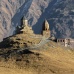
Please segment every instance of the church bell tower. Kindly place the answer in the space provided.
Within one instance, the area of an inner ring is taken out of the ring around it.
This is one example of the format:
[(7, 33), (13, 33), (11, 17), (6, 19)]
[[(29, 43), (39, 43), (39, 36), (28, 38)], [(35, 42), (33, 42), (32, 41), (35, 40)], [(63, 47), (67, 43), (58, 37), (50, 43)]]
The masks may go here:
[(47, 20), (45, 20), (42, 26), (42, 35), (48, 38), (50, 37), (50, 33), (49, 24)]

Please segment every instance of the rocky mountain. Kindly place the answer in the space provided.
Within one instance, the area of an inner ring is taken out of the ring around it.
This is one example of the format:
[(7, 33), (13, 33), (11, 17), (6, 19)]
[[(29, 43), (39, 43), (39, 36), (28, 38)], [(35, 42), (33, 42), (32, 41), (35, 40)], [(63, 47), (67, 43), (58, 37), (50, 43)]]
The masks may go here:
[(51, 26), (51, 29), (55, 36), (65, 38), (66, 37), (70, 37), (74, 38), (74, 3), (73, 5), (74, 1), (74, 0), (61, 0), (63, 1), (59, 0), (61, 1), (57, 3), (59, 4), (55, 4), (52, 9), (48, 16), (49, 22), (52, 23), (50, 24), (54, 26)]
[(32, 27), (33, 25), (33, 31), (34, 29), (35, 33), (40, 33), (42, 26), (42, 24), (45, 18), (48, 19), (49, 24), (50, 22), (50, 27), (52, 35), (55, 35), (57, 37), (74, 37), (74, 23), (73, 25), (74, 21), (73, 20), (74, 16), (74, 12), (73, 7), (74, 9), (73, 3), (74, 1), (72, 0), (0, 0), (0, 38), (1, 40), (6, 37), (13, 34), (16, 26), (19, 25), (20, 25), (21, 22), (20, 21), (23, 16), (30, 21), (29, 22), (29, 23)]

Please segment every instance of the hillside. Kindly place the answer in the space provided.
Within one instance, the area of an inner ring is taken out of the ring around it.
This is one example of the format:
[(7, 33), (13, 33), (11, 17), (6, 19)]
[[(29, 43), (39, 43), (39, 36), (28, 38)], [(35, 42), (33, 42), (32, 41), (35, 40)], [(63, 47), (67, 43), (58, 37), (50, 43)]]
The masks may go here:
[[(17, 53), (16, 52), (12, 53), (10, 52), (5, 54), (5, 51), (4, 53), (5, 55), (3, 55), (0, 59), (2, 58), (2, 60), (0, 62), (0, 72), (3, 72), (0, 74), (4, 73), (2, 74), (8, 74), (6, 73), (14, 74), (12, 73), (17, 74), (25, 74), (23, 73), (30, 74), (35, 74), (33, 73), (38, 74), (74, 74), (74, 65), (73, 67), (74, 63), (74, 52), (73, 52), (69, 50), (65, 50), (60, 47), (56, 47), (56, 44), (52, 42), (51, 42), (49, 43), (48, 43), (43, 47), (39, 49), (35, 50), (31, 50), (27, 51), (27, 50)], [(51, 43), (52, 45), (53, 43), (54, 47), (50, 46)], [(6, 57), (4, 56), (6, 55), (7, 55)], [(48, 47), (49, 46), (51, 47)]]
[[(18, 35), (8, 38), (6, 39), (12, 42), (13, 40), (13, 42), (17, 40), (17, 43), (18, 41), (20, 45), (21, 41), (23, 41), (26, 43), (28, 48), (25, 47), (25, 44), (23, 44), (24, 46), (23, 50), (22, 47), (21, 47), (14, 49), (14, 47), (12, 46), (8, 48), (0, 48), (0, 73), (3, 74), (9, 74), (7, 73), (14, 74), (12, 73), (17, 74), (25, 74), (23, 73), (28, 74), (74, 74), (74, 50), (72, 49), (66, 48), (57, 43), (50, 40), (49, 39), (43, 39), (43, 42), (41, 44), (40, 43), (42, 39), (38, 38), (40, 39), (35, 38), (37, 39), (32, 38), (29, 34), (28, 37), (26, 34), (25, 36), (23, 35), (18, 34)], [(24, 39), (22, 40), (22, 38), (19, 42), (17, 39), (18, 37), (18, 40), (21, 36), (21, 38), (24, 37)], [(39, 46), (37, 47), (36, 47), (37, 44), (39, 44), (42, 46), (37, 45)], [(35, 45), (35, 47), (37, 48), (32, 48), (32, 46), (34, 46)], [(13, 44), (17, 45), (14, 43), (13, 43)], [(32, 45), (31, 43), (32, 40)], [(47, 42), (45, 41), (47, 40)], [(35, 44), (33, 43), (35, 42)], [(24, 40), (25, 38), (25, 41)]]

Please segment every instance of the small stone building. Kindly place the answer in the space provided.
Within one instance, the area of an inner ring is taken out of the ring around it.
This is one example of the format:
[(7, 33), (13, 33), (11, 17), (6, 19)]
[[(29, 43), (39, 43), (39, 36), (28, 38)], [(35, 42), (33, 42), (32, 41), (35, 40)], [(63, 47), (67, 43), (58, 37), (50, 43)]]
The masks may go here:
[(59, 44), (66, 46), (64, 47), (69, 47), (74, 48), (74, 39), (69, 38), (65, 38), (63, 39), (57, 39), (57, 43), (61, 43)]

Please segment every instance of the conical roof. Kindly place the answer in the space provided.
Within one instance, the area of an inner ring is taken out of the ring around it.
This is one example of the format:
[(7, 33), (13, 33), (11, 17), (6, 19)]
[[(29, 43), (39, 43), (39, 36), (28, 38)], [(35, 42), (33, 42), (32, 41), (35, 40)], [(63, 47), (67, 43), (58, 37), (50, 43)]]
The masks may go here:
[(46, 19), (43, 23), (42, 30), (49, 30), (49, 24), (47, 20)]

